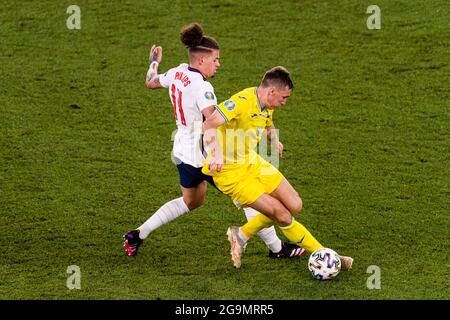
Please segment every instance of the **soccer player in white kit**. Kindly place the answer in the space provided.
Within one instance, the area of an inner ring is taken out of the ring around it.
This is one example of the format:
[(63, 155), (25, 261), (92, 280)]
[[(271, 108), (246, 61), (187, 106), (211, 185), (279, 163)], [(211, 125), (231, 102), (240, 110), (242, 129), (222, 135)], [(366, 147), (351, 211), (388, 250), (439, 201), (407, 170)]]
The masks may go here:
[[(213, 113), (217, 100), (212, 86), (207, 80), (215, 75), (216, 71), (219, 66), (220, 53), (219, 46), (214, 38), (203, 35), (203, 29), (199, 24), (193, 23), (181, 29), (181, 41), (188, 48), (189, 64), (183, 64), (169, 70), (164, 74), (157, 74), (157, 68), (162, 59), (162, 48), (153, 45), (150, 51), (150, 67), (147, 74), (146, 84), (149, 89), (167, 88), (173, 107), (173, 112), (178, 129), (174, 139), (173, 154), (179, 173), (182, 196), (166, 203), (161, 207), (143, 224), (135, 230), (128, 231), (124, 235), (123, 244), (128, 256), (135, 256), (144, 239), (152, 232), (163, 225), (190, 211), (201, 206), (204, 201), (207, 187), (207, 182), (215, 186), (211, 176), (204, 175), (201, 171), (205, 159), (206, 153), (203, 149), (202, 128), (202, 122)], [(294, 244), (281, 241), (276, 234), (274, 226), (261, 230), (258, 234), (269, 249), (269, 256), (274, 258), (297, 257), (303, 253), (304, 249)], [(249, 207), (244, 209), (248, 220), (257, 215), (257, 211)]]

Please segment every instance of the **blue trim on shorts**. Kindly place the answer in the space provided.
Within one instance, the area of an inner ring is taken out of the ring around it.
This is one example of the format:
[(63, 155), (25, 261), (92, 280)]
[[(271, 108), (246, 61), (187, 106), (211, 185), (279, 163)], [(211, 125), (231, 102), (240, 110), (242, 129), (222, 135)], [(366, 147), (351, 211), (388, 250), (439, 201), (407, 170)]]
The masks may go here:
[(217, 189), (217, 187), (214, 182), (212, 176), (205, 175), (202, 171), (202, 168), (197, 168), (190, 165), (184, 163), (178, 160), (177, 162), (177, 167), (179, 174), (180, 181), (180, 185), (185, 188), (193, 188), (197, 186), (204, 181), (206, 181), (210, 184)]

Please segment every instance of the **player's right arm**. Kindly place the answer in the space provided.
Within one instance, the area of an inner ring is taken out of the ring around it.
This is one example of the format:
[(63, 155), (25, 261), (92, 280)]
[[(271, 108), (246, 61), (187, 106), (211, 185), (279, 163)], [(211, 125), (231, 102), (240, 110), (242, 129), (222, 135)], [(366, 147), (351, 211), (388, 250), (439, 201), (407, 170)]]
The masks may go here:
[(219, 173), (222, 169), (224, 161), (223, 152), (217, 136), (217, 127), (225, 123), (225, 120), (221, 114), (216, 110), (206, 119), (206, 120), (203, 124), (204, 140), (205, 138), (206, 144), (210, 147), (211, 156), (208, 161), (208, 168), (212, 174), (215, 170)]
[(224, 123), (235, 119), (239, 120), (243, 111), (248, 109), (247, 99), (240, 101), (238, 93), (229, 99), (215, 106), (215, 110), (212, 114), (203, 124), (203, 130), (206, 143), (208, 144), (211, 151), (211, 156), (208, 161), (209, 170), (213, 173), (215, 169), (220, 172), (224, 163), (224, 157), (222, 148), (218, 138), (217, 127), (224, 124)]
[(280, 158), (282, 157), (282, 155), (284, 147), (282, 143), (281, 143), (277, 134), (276, 129), (273, 123), (268, 127), (266, 129), (266, 136), (267, 138), (271, 143), (273, 150), (277, 150)]
[(146, 86), (150, 89), (154, 89), (163, 88), (163, 87), (160, 82), (158, 72), (158, 66), (162, 59), (162, 47), (153, 45), (150, 50), (149, 57), (150, 66), (146, 77)]
[(195, 97), (197, 107), (204, 117), (206, 119), (210, 117), (214, 111), (217, 104), (217, 99), (215, 95), (214, 90), (212, 86), (207, 80), (203, 82), (199, 83), (197, 87), (191, 89)]
[(202, 115), (207, 119), (214, 113), (215, 109), (215, 105), (210, 105), (212, 106), (207, 107), (201, 111)]

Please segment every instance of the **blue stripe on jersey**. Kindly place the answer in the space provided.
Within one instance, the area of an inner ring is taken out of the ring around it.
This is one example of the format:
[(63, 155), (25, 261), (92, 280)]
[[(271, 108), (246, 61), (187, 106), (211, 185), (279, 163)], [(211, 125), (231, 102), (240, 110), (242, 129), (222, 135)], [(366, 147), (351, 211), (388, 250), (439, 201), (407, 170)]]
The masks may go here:
[[(201, 134), (200, 141), (200, 150), (205, 159), (207, 157), (207, 153), (204, 146), (204, 138), (203, 140), (204, 134)], [(202, 122), (203, 124), (206, 120), (206, 117), (202, 114)]]
[(262, 112), (264, 110), (263, 106), (262, 108), (257, 94), (257, 91), (258, 87), (256, 87), (254, 91), (256, 98), (258, 106)]
[(201, 133), (200, 144), (200, 150), (204, 158), (208, 157), (207, 156), (207, 153), (204, 146), (204, 138), (203, 140), (204, 135), (202, 134)]
[(227, 122), (229, 121), (225, 114), (217, 107), (219, 106), (215, 106), (215, 108), (224, 119), (226, 123)]

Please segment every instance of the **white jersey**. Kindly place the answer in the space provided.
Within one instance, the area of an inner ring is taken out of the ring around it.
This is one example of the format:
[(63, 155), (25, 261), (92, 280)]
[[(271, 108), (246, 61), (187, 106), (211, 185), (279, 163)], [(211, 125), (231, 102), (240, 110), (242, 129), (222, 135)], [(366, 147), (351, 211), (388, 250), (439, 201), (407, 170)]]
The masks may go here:
[(203, 166), (204, 160), (202, 134), (202, 128), (203, 116), (201, 112), (208, 107), (217, 104), (217, 100), (212, 86), (203, 76), (198, 70), (189, 67), (188, 64), (182, 64), (177, 67), (170, 69), (164, 74), (159, 76), (160, 84), (165, 88), (169, 88), (169, 96), (173, 105), (173, 112), (178, 129), (174, 139), (173, 156), (185, 163), (198, 168)]

